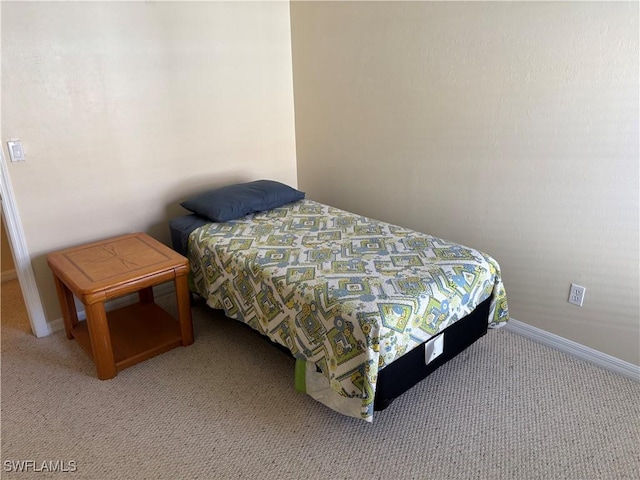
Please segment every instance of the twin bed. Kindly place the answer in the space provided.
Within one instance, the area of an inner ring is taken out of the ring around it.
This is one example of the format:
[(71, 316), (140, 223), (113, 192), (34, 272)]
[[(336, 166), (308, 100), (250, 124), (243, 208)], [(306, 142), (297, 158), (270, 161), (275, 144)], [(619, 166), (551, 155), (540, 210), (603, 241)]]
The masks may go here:
[(191, 288), (213, 308), (224, 310), (226, 316), (241, 321), (289, 351), (296, 360), (295, 387), (342, 414), (372, 421), (374, 410), (383, 410), (397, 397), (484, 335), (489, 327), (499, 327), (509, 319), (506, 298), (498, 263), (483, 252), (401, 227), (367, 218), (304, 198), (303, 193), (277, 182), (264, 180), (208, 191), (181, 204), (194, 213), (170, 220), (173, 248), (189, 257), (191, 268)]

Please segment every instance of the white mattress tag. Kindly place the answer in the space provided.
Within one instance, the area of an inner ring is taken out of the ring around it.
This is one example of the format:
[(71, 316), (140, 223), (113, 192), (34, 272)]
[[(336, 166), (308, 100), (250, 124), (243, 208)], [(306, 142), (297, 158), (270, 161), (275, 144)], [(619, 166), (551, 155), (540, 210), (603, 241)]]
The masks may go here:
[(443, 353), (444, 345), (444, 333), (442, 333), (436, 337), (435, 337), (428, 341), (425, 345), (425, 365), (427, 365)]

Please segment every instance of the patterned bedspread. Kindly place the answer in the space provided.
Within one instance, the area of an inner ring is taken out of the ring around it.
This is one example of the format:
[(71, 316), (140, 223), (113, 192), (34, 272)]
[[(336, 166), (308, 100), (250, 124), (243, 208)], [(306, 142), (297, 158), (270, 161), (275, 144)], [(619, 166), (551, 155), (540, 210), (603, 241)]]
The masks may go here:
[(367, 218), (309, 200), (301, 200), (270, 211), (250, 215), (234, 221), (207, 224), (190, 235), (188, 253), (196, 289), (212, 308), (224, 309), (228, 317), (240, 320), (291, 350), (294, 356), (305, 361), (309, 394), (326, 405), (344, 414), (372, 421), (374, 396), (378, 371), (394, 360), (430, 338), (470, 312), (485, 299), (491, 297), (489, 327), (501, 326), (509, 319), (506, 297), (497, 262), (482, 252), (407, 229)]

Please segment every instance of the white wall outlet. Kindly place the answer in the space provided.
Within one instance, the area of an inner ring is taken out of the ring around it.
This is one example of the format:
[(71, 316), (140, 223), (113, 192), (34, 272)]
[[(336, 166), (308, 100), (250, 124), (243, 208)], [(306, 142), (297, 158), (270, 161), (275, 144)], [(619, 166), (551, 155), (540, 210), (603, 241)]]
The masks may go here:
[(24, 161), (25, 159), (24, 151), (20, 140), (7, 141), (8, 149), (11, 161), (14, 162)]
[(572, 283), (569, 295), (568, 302), (576, 305), (582, 307), (586, 290), (585, 287), (578, 285)]

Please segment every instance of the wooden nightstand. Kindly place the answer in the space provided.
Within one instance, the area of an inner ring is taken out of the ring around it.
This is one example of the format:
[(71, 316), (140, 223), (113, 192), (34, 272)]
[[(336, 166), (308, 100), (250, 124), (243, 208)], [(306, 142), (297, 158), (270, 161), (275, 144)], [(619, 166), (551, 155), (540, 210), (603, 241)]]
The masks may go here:
[[(46, 259), (53, 273), (64, 321), (67, 338), (76, 340), (96, 363), (98, 379), (111, 379), (121, 370), (180, 345), (186, 346), (193, 343), (193, 333), (187, 281), (189, 266), (187, 259), (144, 233), (135, 233), (70, 248), (49, 254)], [(178, 310), (178, 321), (154, 303), (152, 286), (174, 280)], [(128, 294), (138, 292), (139, 302), (107, 313), (104, 307), (105, 301)], [(79, 322), (74, 302), (74, 295), (85, 305), (86, 321)]]

